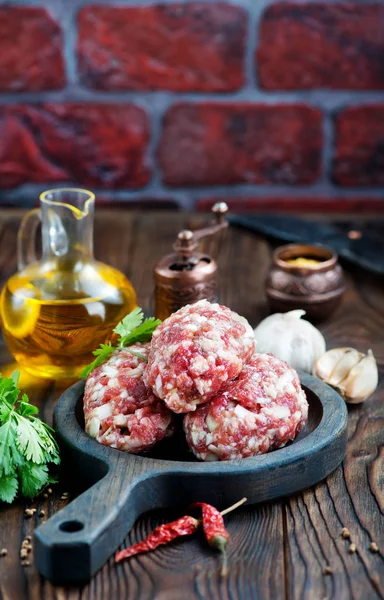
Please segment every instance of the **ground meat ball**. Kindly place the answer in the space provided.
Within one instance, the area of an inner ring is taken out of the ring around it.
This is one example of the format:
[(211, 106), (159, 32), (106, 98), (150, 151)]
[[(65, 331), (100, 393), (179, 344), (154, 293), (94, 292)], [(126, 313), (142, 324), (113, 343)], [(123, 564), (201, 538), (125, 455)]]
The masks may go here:
[(203, 460), (230, 460), (249, 457), (267, 452), (283, 446), (300, 432), (307, 420), (308, 412), (308, 404), (297, 374), (287, 363), (267, 354), (255, 354), (249, 364), (245, 366), (238, 378), (229, 384), (223, 393), (197, 409), (195, 413), (189, 413), (184, 418), (184, 427), (189, 445), (196, 457)]
[[(146, 387), (143, 380), (143, 373), (146, 363), (138, 357), (133, 355), (126, 349), (121, 349), (113, 353), (109, 360), (92, 371), (86, 382), (84, 397), (85, 428), (87, 433), (101, 443), (131, 453), (136, 453), (148, 450), (156, 443), (173, 432), (173, 415), (165, 406), (163, 402), (153, 394), (151, 390)], [(148, 352), (148, 345), (137, 344), (129, 348), (134, 351), (147, 356)]]
[(166, 319), (154, 332), (150, 349), (145, 377), (146, 384), (152, 387), (155, 394), (162, 398), (170, 409), (178, 414), (196, 410), (197, 405), (206, 402), (220, 391), (226, 384), (240, 373), (244, 365), (251, 357), (254, 351), (255, 343), (253, 331), (248, 322), (228, 308), (203, 300), (191, 305), (187, 305)]

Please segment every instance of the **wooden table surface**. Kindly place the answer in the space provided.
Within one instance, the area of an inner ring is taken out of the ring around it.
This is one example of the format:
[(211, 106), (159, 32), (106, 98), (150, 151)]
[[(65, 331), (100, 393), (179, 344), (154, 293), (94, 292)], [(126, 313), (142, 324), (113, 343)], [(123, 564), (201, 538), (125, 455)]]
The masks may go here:
[[(347, 455), (343, 464), (323, 482), (312, 488), (287, 499), (258, 506), (247, 506), (228, 516), (227, 523), (231, 538), (229, 549), (230, 572), (227, 578), (219, 578), (219, 558), (197, 538), (184, 541), (128, 561), (116, 568), (111, 559), (87, 585), (78, 589), (55, 587), (41, 578), (33, 566), (21, 567), (19, 557), (21, 542), (38, 525), (68, 501), (60, 499), (63, 489), (72, 493), (68, 482), (47, 498), (38, 498), (32, 505), (38, 509), (32, 520), (24, 517), (24, 502), (0, 506), (0, 546), (8, 549), (8, 556), (0, 559), (0, 600), (86, 600), (112, 600), (273, 599), (288, 598), (318, 600), (333, 598), (337, 600), (384, 598), (384, 401), (382, 384), (373, 397), (364, 404), (349, 408), (349, 438)], [(97, 257), (125, 272), (136, 288), (140, 305), (148, 312), (153, 310), (152, 268), (158, 258), (168, 252), (178, 229), (201, 223), (202, 217), (183, 214), (148, 214), (116, 212), (98, 212), (95, 229), (95, 252)], [(221, 301), (246, 317), (254, 327), (268, 313), (262, 284), (271, 259), (271, 247), (264, 239), (242, 230), (232, 228), (217, 241), (210, 241), (205, 247), (219, 257), (221, 277)], [(321, 325), (328, 347), (351, 345), (363, 351), (372, 348), (379, 364), (382, 383), (384, 370), (384, 281), (349, 266), (347, 273), (347, 289), (342, 305), (330, 319)], [(3, 210), (0, 214), (0, 278), (2, 284), (16, 270), (16, 235), (21, 213)], [(51, 382), (38, 380), (22, 374), (21, 383), (39, 408), (44, 419), (50, 421), (54, 405), (63, 388)], [(181, 508), (143, 515), (126, 539), (126, 545), (141, 540), (157, 525), (182, 515)], [(0, 349), (1, 370), (5, 375), (12, 371), (11, 357), (2, 341)], [(348, 528), (358, 551), (352, 554), (348, 552), (349, 542), (340, 537), (342, 527)], [(368, 549), (372, 540), (379, 546), (379, 553), (373, 553)], [(326, 565), (332, 567), (332, 574), (324, 575)]]

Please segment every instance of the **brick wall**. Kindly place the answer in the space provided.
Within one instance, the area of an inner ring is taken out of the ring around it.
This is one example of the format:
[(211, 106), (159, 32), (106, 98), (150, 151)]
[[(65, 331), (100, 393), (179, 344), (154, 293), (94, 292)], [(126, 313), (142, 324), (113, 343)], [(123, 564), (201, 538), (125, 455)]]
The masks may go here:
[(225, 198), (238, 210), (296, 208), (311, 210), (369, 210), (384, 207), (384, 2), (366, 2), (237, 0), (227, 3), (212, 0), (156, 3), (150, 0), (124, 0), (88, 2), (84, 0), (19, 0), (0, 4), (0, 204), (33, 206), (41, 190), (62, 184), (86, 186), (97, 192), (99, 202), (149, 205), (208, 208), (215, 199)]

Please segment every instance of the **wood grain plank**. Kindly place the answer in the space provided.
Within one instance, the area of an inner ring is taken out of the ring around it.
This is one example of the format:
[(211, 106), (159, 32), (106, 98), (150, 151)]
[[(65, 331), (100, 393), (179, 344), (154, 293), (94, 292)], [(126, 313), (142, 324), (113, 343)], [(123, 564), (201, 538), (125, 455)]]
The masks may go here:
[[(383, 476), (384, 416), (382, 401), (384, 388), (383, 383), (375, 393), (365, 404), (349, 407), (349, 439), (346, 457), (342, 466), (323, 483), (286, 503), (286, 515), (288, 535), (289, 565), (288, 571), (290, 596), (294, 598), (331, 597), (343, 599), (384, 598), (384, 523), (383, 514), (384, 480)], [(349, 277), (346, 296), (334, 320), (322, 327), (328, 347), (351, 345), (363, 351), (374, 347), (382, 379), (384, 362), (384, 317), (377, 312), (379, 297), (384, 301), (384, 293), (379, 286), (368, 288), (368, 279), (373, 283), (372, 278), (367, 278), (365, 294), (375, 298), (375, 302), (365, 303), (359, 293), (360, 284), (355, 284)], [(344, 526), (350, 530), (351, 540), (344, 540), (341, 536), (341, 530)], [(380, 547), (380, 553), (373, 553), (368, 549), (372, 540)], [(329, 564), (333, 570), (333, 575), (323, 575), (323, 568)], [(353, 554), (348, 553), (351, 541), (356, 544), (357, 552)]]
[[(227, 518), (232, 539), (229, 551), (231, 567), (229, 577), (224, 580), (219, 577), (219, 557), (205, 546), (200, 536), (134, 559), (116, 568), (111, 559), (87, 586), (72, 588), (54, 587), (42, 579), (32, 567), (21, 568), (18, 555), (21, 541), (40, 519), (24, 520), (24, 502), (0, 509), (0, 546), (5, 540), (10, 556), (0, 560), (0, 600), (50, 600), (161, 599), (256, 599), (305, 598), (311, 600), (326, 598), (366, 600), (384, 597), (384, 533), (383, 529), (384, 495), (384, 441), (383, 386), (368, 403), (349, 410), (349, 449), (344, 465), (321, 484), (289, 500), (243, 509)], [(137, 291), (140, 304), (148, 314), (153, 311), (152, 269), (156, 261), (164, 254), (169, 252), (178, 231), (185, 227), (198, 227), (207, 217), (181, 214), (138, 214), (119, 212), (100, 212), (96, 219), (95, 234), (95, 255), (128, 274)], [(267, 312), (264, 293), (264, 280), (270, 261), (270, 247), (263, 239), (244, 231), (231, 229), (217, 239), (205, 240), (203, 247), (219, 261), (221, 280), (221, 300), (248, 318), (254, 326)], [(378, 281), (357, 269), (355, 276), (348, 279), (348, 290), (342, 306), (323, 328), (329, 346), (354, 345), (363, 351), (372, 347), (379, 362), (382, 379), (384, 372), (384, 290)], [(16, 235), (20, 212), (2, 211), (0, 215), (0, 283), (4, 282), (15, 270)], [(61, 390), (57, 386), (24, 377), (23, 385), (48, 421)], [(178, 516), (177, 511), (156, 511), (141, 518), (129, 534), (126, 545), (142, 539), (157, 525)], [(63, 505), (59, 491), (48, 499), (39, 499), (37, 506), (51, 514)], [(348, 553), (348, 543), (339, 536), (342, 526), (348, 527), (359, 551), (352, 555)], [(12, 369), (11, 358), (3, 342), (0, 346), (0, 364), (4, 374)], [(368, 549), (371, 539), (379, 545), (380, 552), (374, 555)], [(334, 574), (325, 577), (322, 570), (327, 563), (332, 567)]]

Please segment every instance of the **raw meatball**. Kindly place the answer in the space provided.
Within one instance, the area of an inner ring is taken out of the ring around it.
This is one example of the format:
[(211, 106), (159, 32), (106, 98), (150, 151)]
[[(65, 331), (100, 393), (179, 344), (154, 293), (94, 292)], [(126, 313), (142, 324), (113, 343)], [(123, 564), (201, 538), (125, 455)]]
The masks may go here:
[(230, 383), (222, 394), (214, 398), (207, 404), (198, 408), (195, 413), (190, 413), (184, 417), (184, 427), (189, 445), (196, 457), (205, 461), (220, 460), (231, 460), (261, 454), (283, 446), (300, 432), (307, 420), (308, 412), (308, 405), (305, 394), (301, 387), (297, 373), (286, 363), (271, 355), (263, 354), (255, 354), (236, 380)]
[[(157, 397), (145, 385), (143, 379), (143, 372), (146, 365), (145, 361), (138, 357), (133, 355), (126, 349), (115, 351), (108, 361), (92, 371), (86, 382), (84, 400), (85, 429), (88, 434), (102, 444), (131, 453), (138, 453), (150, 449), (155, 443), (172, 434), (173, 430), (173, 415)], [(138, 344), (129, 348), (147, 357), (149, 344), (144, 345)]]
[(163, 399), (168, 407), (177, 414), (196, 410), (197, 405), (205, 402), (222, 390), (228, 382), (236, 377), (254, 352), (255, 342), (252, 328), (246, 320), (226, 307), (210, 303), (206, 299), (191, 305), (187, 305), (166, 319), (154, 332), (148, 359), (148, 364), (144, 377), (147, 385), (151, 387), (156, 395)]

